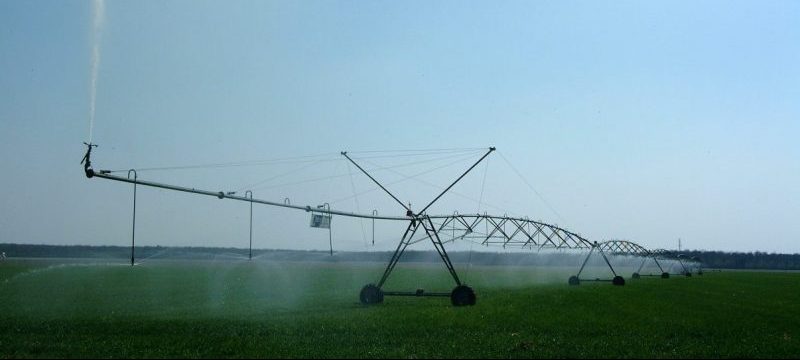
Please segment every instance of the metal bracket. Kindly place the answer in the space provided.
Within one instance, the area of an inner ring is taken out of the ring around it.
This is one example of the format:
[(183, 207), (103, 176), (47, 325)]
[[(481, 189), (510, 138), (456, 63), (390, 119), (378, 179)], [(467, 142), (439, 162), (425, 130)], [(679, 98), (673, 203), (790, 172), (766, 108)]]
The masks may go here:
[(81, 162), (84, 166), (84, 170), (87, 178), (92, 178), (94, 175), (94, 171), (91, 164), (91, 152), (93, 147), (97, 147), (100, 145), (89, 143), (83, 142), (87, 147), (87, 151)]

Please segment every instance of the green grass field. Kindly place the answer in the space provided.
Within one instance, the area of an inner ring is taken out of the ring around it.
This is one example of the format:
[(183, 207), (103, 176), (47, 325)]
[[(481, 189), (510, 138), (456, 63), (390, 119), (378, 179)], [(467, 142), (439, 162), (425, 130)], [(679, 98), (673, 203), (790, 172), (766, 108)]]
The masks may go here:
[[(383, 264), (287, 263), (266, 262), (156, 261), (134, 267), (81, 260), (6, 260), (0, 264), (0, 354), (4, 358), (37, 357), (380, 357), (408, 358), (429, 357), (509, 358), (556, 357), (800, 357), (800, 273), (760, 272), (717, 272), (691, 277), (629, 279), (625, 287), (614, 287), (607, 283), (586, 283), (574, 288), (566, 285), (566, 278), (574, 269), (516, 267), (475, 267), (462, 274), (477, 291), (478, 303), (472, 307), (452, 307), (446, 298), (389, 298), (381, 305), (363, 306), (358, 303), (359, 288), (378, 279)], [(390, 290), (450, 290), (454, 285), (440, 265), (400, 265), (386, 287)]]

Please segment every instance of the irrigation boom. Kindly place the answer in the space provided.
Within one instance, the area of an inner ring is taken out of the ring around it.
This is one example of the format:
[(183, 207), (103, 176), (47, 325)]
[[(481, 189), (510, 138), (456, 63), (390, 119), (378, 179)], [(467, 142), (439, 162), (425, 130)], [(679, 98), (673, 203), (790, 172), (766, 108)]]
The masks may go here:
[[(360, 301), (365, 304), (382, 303), (384, 296), (449, 296), (454, 305), (474, 305), (476, 298), (473, 289), (462, 283), (444, 247), (445, 243), (463, 240), (487, 246), (491, 245), (535, 249), (590, 249), (589, 253), (578, 274), (569, 279), (570, 285), (579, 285), (580, 275), (593, 252), (597, 251), (602, 256), (614, 275), (613, 280), (582, 279), (586, 281), (610, 281), (617, 285), (624, 285), (624, 279), (616, 273), (605, 252), (616, 255), (643, 257), (644, 261), (633, 277), (637, 279), (647, 259), (652, 259), (662, 272), (662, 277), (667, 279), (669, 274), (663, 270), (658, 260), (677, 260), (687, 275), (691, 274), (680, 255), (669, 254), (664, 251), (652, 252), (632, 242), (615, 240), (598, 243), (590, 241), (580, 235), (555, 225), (525, 218), (479, 214), (428, 215), (426, 211), (455, 185), (496, 149), (492, 146), (488, 151), (420, 211), (415, 213), (345, 152), (340, 153), (406, 210), (406, 216), (383, 216), (374, 211), (370, 214), (365, 214), (333, 210), (328, 206), (318, 207), (296, 205), (254, 198), (250, 190), (243, 196), (238, 196), (233, 193), (205, 190), (151, 181), (139, 180), (135, 170), (131, 169), (126, 177), (114, 175), (108, 170), (94, 170), (91, 164), (91, 152), (94, 144), (84, 143), (88, 148), (82, 162), (86, 176), (134, 184), (134, 235), (135, 231), (135, 206), (136, 186), (140, 185), (250, 203), (254, 203), (321, 214), (365, 219), (409, 222), (408, 225), (378, 283), (365, 285), (360, 294)], [(408, 246), (430, 240), (457, 286), (449, 293), (430, 293), (419, 289), (413, 292), (386, 291), (382, 288)], [(133, 264), (134, 239), (132, 235), (131, 263)], [(414, 239), (419, 229), (422, 235)], [(693, 263), (699, 264), (699, 260), (691, 259)]]
[(252, 198), (245, 196), (239, 196), (231, 194), (227, 194), (222, 191), (210, 191), (156, 182), (128, 178), (104, 173), (104, 169), (96, 172), (87, 172), (87, 177), (91, 178), (95, 177), (124, 182), (133, 184), (165, 189), (196, 194), (216, 197), (220, 199), (228, 199), (293, 209), (319, 213), (359, 218), (401, 221), (408, 221), (408, 217), (386, 216), (382, 216), (367, 214), (363, 214), (318, 208), (313, 208), (310, 206), (302, 206), (270, 201), (256, 198)]

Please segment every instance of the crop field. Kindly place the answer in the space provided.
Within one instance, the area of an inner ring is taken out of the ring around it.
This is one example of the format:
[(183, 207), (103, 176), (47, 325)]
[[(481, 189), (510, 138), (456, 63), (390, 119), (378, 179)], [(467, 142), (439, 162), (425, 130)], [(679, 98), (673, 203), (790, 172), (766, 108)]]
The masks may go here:
[[(246, 261), (154, 261), (133, 267), (98, 260), (62, 260), (10, 259), (0, 263), (0, 358), (38, 357), (375, 357), (410, 358), (433, 357), (502, 358), (564, 357), (800, 357), (800, 272), (707, 272), (705, 276), (629, 279), (623, 288), (604, 283), (586, 283), (571, 288), (565, 280), (576, 269), (486, 266), (460, 270), (466, 280), (478, 292), (477, 306), (453, 308), (447, 298), (387, 297), (383, 305), (363, 306), (358, 301), (359, 288), (378, 279), (383, 264)], [(385, 288), (389, 290), (451, 290), (454, 284), (438, 264), (400, 264)]]

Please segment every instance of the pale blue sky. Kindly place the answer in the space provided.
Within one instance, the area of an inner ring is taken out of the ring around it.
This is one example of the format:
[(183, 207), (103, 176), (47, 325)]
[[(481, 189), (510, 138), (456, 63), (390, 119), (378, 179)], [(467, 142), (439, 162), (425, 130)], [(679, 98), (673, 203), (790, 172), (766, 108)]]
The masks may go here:
[[(497, 146), (559, 213), (555, 214), (511, 172), (498, 155), (491, 157), (484, 200), (512, 213), (559, 224), (593, 239), (626, 238), (652, 248), (673, 247), (680, 236), (687, 248), (800, 252), (800, 144), (800, 3), (795, 1), (555, 2), (221, 1), (108, 1), (105, 5), (93, 140), (101, 145), (93, 158), (97, 168), (123, 168), (239, 161), (360, 150)], [(92, 4), (88, 1), (0, 1), (0, 166), (5, 169), (0, 180), (0, 242), (127, 245), (130, 234), (130, 187), (124, 184), (83, 178), (79, 163), (88, 134)], [(144, 245), (247, 246), (247, 205), (153, 190), (140, 190), (137, 240)], [(260, 207), (257, 211), (256, 247), (319, 249), (327, 247), (327, 234), (307, 229), (307, 215)], [(141, 173), (140, 177), (218, 190), (237, 188), (291, 168), (263, 167), (222, 170)], [(352, 195), (352, 186), (364, 191), (371, 185), (358, 175), (355, 180), (257, 191), (255, 196), (313, 205)], [(364, 249), (360, 223), (335, 219), (335, 240), (342, 249)], [(384, 195), (372, 193), (356, 202), (339, 203), (341, 210), (377, 209), (385, 215), (399, 210)], [(303, 170), (294, 180), (345, 173), (348, 167), (340, 160)], [(437, 193), (418, 185), (396, 188), (411, 203), (423, 202)], [(484, 169), (478, 169), (457, 191), (477, 199)], [(475, 211), (476, 203), (449, 198), (434, 212)], [(393, 247), (394, 228), (384, 228), (379, 250)], [(427, 179), (445, 186), (454, 174), (435, 174)]]

